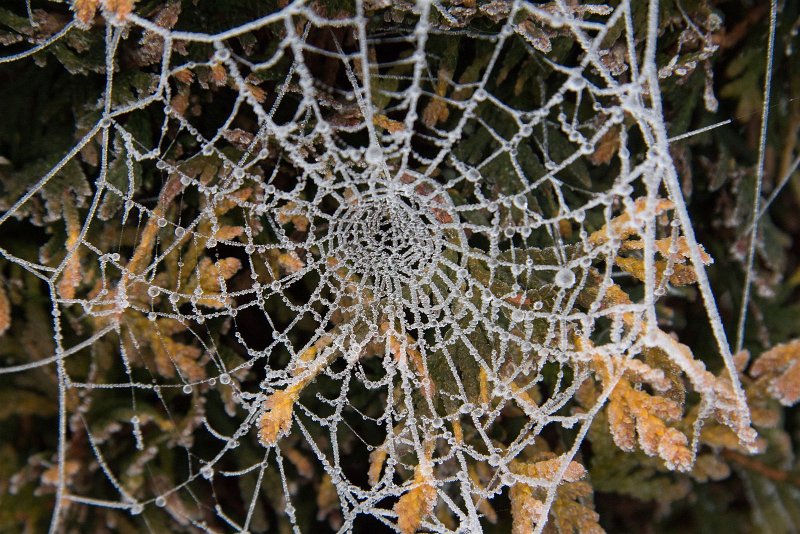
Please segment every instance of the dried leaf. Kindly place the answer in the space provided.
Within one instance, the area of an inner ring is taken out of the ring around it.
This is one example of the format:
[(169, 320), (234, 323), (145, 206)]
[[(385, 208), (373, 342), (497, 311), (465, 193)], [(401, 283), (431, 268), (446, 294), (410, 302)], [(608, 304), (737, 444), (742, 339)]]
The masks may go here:
[(259, 428), (258, 435), (260, 442), (265, 448), (274, 445), (282, 435), (288, 433), (292, 423), (293, 407), (299, 393), (295, 386), (283, 391), (277, 391), (268, 397), (264, 404), (264, 408), (259, 420), (258, 426)]
[(534, 497), (531, 487), (526, 484), (518, 483), (513, 485), (509, 491), (509, 496), (511, 505), (512, 523), (511, 534), (528, 534), (534, 531), (536, 524), (540, 523), (540, 518), (543, 514), (544, 510), (544, 504), (539, 500)]
[(245, 187), (229, 195), (226, 195), (222, 201), (216, 204), (214, 209), (216, 217), (220, 217), (228, 212), (236, 206), (240, 206), (253, 194), (253, 188)]
[(383, 322), (380, 326), (381, 333), (385, 335), (391, 354), (400, 362), (405, 365), (410, 358), (418, 375), (425, 380), (424, 392), (427, 397), (431, 398), (435, 392), (433, 381), (427, 376), (425, 361), (420, 351), (415, 348), (416, 342), (410, 335), (406, 335), (405, 339), (393, 330), (388, 322)]
[[(489, 501), (486, 499), (481, 497), (475, 496), (474, 499), (480, 513), (483, 514), (484, 518), (493, 524), (497, 524), (498, 517), (496, 512)], [(485, 484), (482, 480), (474, 465), (468, 465), (468, 474), (470, 479), (477, 489), (484, 489)], [(479, 467), (486, 467), (485, 464), (478, 464)]]
[(715, 454), (702, 454), (697, 457), (691, 476), (696, 480), (700, 482), (707, 482), (710, 480), (717, 481), (726, 479), (730, 476), (731, 472), (730, 466), (718, 456)]
[(227, 77), (227, 73), (224, 67), (220, 64), (216, 64), (211, 66), (211, 79), (214, 84), (218, 86), (225, 84)]
[(234, 257), (224, 258), (214, 263), (212, 263), (208, 257), (202, 259), (198, 267), (198, 276), (200, 285), (204, 292), (212, 293), (219, 293), (222, 289), (222, 285), (220, 279), (227, 280), (229, 279), (240, 270), (242, 265), (240, 260)]
[(175, 376), (175, 368), (179, 370), (184, 379), (192, 382), (203, 380), (206, 376), (205, 370), (198, 362), (202, 352), (199, 348), (181, 343), (153, 329), (150, 339), (150, 345), (155, 357), (156, 366), (160, 375), (170, 378)]
[(534, 462), (511, 462), (511, 468), (514, 473), (541, 481), (540, 484), (521, 482), (514, 484), (510, 490), (509, 495), (511, 502), (512, 522), (512, 534), (533, 532), (537, 524), (545, 520), (543, 502), (547, 497), (547, 484), (555, 482), (560, 483), (550, 513), (550, 521), (557, 532), (599, 533), (603, 531), (597, 522), (600, 516), (593, 510), (581, 502), (582, 498), (592, 495), (592, 487), (587, 483), (578, 481), (586, 475), (586, 470), (582, 465), (574, 461), (568, 461), (561, 480), (555, 480), (567, 460), (567, 456), (563, 455)]
[(253, 84), (247, 83), (246, 88), (252, 97), (259, 103), (263, 103), (266, 99), (266, 91), (263, 89)]
[(225, 241), (232, 240), (244, 233), (244, 227), (240, 226), (223, 226), (215, 233), (214, 238), (219, 241)]
[[(634, 202), (633, 214), (628, 211), (612, 219), (609, 224), (591, 234), (589, 238), (590, 244), (599, 245), (605, 242), (612, 236), (622, 240), (626, 239), (640, 231), (640, 226), (633, 222), (634, 218), (644, 214), (647, 207), (647, 198), (639, 198)], [(652, 209), (654, 216), (674, 208), (673, 202), (666, 199), (657, 199)]]
[(339, 505), (339, 498), (336, 487), (333, 483), (330, 475), (325, 472), (316, 493), (317, 515), (317, 520), (321, 521), (332, 512), (338, 509)]
[(311, 460), (310, 460), (295, 447), (282, 447), (281, 452), (295, 467), (302, 478), (311, 479), (314, 474), (314, 465)]
[(800, 339), (796, 339), (787, 343), (778, 345), (764, 353), (754, 362), (749, 373), (760, 382), (766, 384), (768, 392), (784, 406), (792, 406), (800, 400)]
[(135, 0), (104, 0), (104, 7), (111, 13), (115, 15), (121, 20), (124, 20), (132, 11)]
[[(532, 463), (516, 462), (512, 462), (511, 467), (514, 473), (526, 476), (535, 479), (539, 479), (545, 482), (552, 482), (560, 470), (565, 459), (564, 455), (553, 458)], [(568, 482), (574, 482), (583, 478), (587, 474), (585, 469), (580, 463), (570, 460), (564, 472), (561, 480)]]
[(234, 128), (230, 129), (226, 129), (222, 131), (222, 137), (233, 144), (233, 145), (242, 150), (247, 150), (253, 143), (255, 136), (251, 133), (239, 128)]
[[(669, 278), (670, 283), (675, 286), (684, 286), (698, 282), (695, 268), (691, 266), (678, 263), (672, 266), (672, 272)], [(641, 281), (645, 281), (646, 277), (645, 263), (643, 259), (639, 258), (618, 256), (615, 261), (619, 267)], [(657, 284), (661, 282), (668, 266), (666, 261), (659, 260), (654, 263), (656, 274), (655, 279)]]
[(600, 139), (597, 143), (594, 151), (589, 157), (590, 162), (595, 165), (608, 164), (619, 149), (620, 141), (618, 128), (614, 127), (609, 129)]
[(373, 123), (377, 126), (385, 129), (391, 133), (394, 133), (405, 130), (405, 124), (401, 122), (390, 119), (386, 116), (382, 114), (376, 114), (373, 118)]
[(530, 20), (524, 20), (515, 27), (515, 31), (536, 49), (543, 53), (548, 53), (552, 51), (552, 44), (549, 35), (540, 27)]
[[(687, 240), (685, 236), (680, 236), (675, 240), (674, 247), (674, 252), (670, 250), (673, 248), (673, 240), (671, 237), (659, 239), (654, 242), (656, 250), (665, 258), (681, 262), (691, 257), (691, 251)], [(644, 250), (644, 241), (640, 240), (629, 240), (624, 243), (623, 248), (627, 250)], [(699, 253), (704, 266), (713, 263), (711, 256), (706, 252), (702, 246), (698, 244)]]
[(182, 83), (186, 84), (190, 84), (195, 76), (192, 71), (188, 69), (182, 69), (175, 72), (174, 75), (175, 78)]
[(423, 520), (432, 513), (437, 497), (436, 487), (432, 483), (432, 476), (429, 466), (418, 465), (415, 471), (414, 487), (403, 495), (395, 505), (394, 510), (398, 517), (398, 528), (404, 534), (413, 534), (418, 530)]
[[(136, 62), (141, 66), (153, 65), (161, 60), (164, 50), (164, 39), (159, 33), (151, 30), (146, 30), (140, 40), (138, 49), (135, 52)], [(158, 12), (153, 21), (158, 26), (165, 29), (171, 29), (177, 24), (179, 16), (181, 12), (181, 2), (173, 0), (159, 8)], [(179, 52), (185, 52), (184, 48), (181, 42), (175, 42), (173, 45), (173, 50)], [(179, 72), (189, 73), (191, 82), (191, 73), (185, 69)], [(176, 78), (180, 77), (176, 72)]]
[(745, 454), (762, 453), (766, 450), (767, 443), (763, 438), (759, 437), (755, 440), (753, 446), (744, 446), (741, 442), (738, 435), (730, 428), (721, 424), (711, 422), (704, 425), (701, 434), (701, 442), (715, 449), (726, 449), (739, 451)]
[(185, 92), (181, 91), (172, 98), (170, 102), (170, 106), (174, 112), (183, 117), (189, 106), (189, 95)]
[(277, 216), (277, 220), (281, 225), (292, 223), (298, 231), (304, 232), (308, 229), (309, 221), (305, 214), (300, 211), (296, 203), (290, 202), (278, 209)]
[(449, 116), (449, 112), (446, 101), (443, 98), (446, 92), (453, 73), (443, 68), (438, 71), (438, 82), (436, 88), (437, 97), (434, 97), (426, 106), (423, 110), (422, 117), (422, 122), (431, 129), (439, 123), (445, 121)]
[(280, 253), (277, 258), (277, 262), (281, 269), (288, 274), (292, 274), (301, 271), (305, 267), (305, 263), (294, 253), (286, 252), (288, 253)]
[(601, 534), (605, 532), (599, 524), (599, 514), (579, 500), (592, 494), (592, 488), (587, 482), (576, 482), (560, 487), (551, 510), (551, 520), (555, 525), (555, 530), (560, 533), (597, 534)]
[(99, 5), (99, 0), (76, 0), (73, 4), (73, 9), (78, 20), (86, 27), (90, 25), (94, 18)]
[(383, 466), (387, 456), (387, 450), (383, 447), (378, 447), (370, 453), (370, 464), (368, 474), (368, 479), (370, 486), (374, 486), (378, 484)]
[(678, 430), (667, 426), (665, 422), (678, 420), (682, 414), (682, 407), (672, 399), (651, 395), (645, 391), (634, 388), (629, 380), (624, 375), (618, 381), (609, 398), (607, 410), (610, 431), (615, 444), (623, 450), (634, 451), (637, 435), (640, 448), (648, 455), (661, 457), (669, 469), (683, 471), (689, 470), (693, 464), (694, 455), (688, 444), (688, 438)]
[(72, 253), (64, 266), (58, 285), (58, 291), (62, 298), (67, 299), (71, 299), (75, 298), (76, 290), (83, 278), (80, 261), (80, 250), (79, 241), (81, 228), (81, 224), (78, 212), (70, 194), (65, 194), (63, 202), (63, 210), (67, 234), (65, 245), (67, 251)]
[[(58, 484), (59, 476), (59, 469), (58, 465), (53, 465), (53, 466), (44, 471), (41, 476), (41, 483), (46, 486), (55, 486)], [(81, 466), (79, 462), (75, 460), (66, 460), (64, 463), (64, 476), (66, 481), (69, 482), (80, 470)]]

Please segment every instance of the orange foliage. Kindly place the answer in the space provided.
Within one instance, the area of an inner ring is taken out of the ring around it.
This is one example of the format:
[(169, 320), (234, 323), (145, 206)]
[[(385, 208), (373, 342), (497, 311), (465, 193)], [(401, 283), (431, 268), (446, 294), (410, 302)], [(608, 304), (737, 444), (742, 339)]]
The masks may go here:
[(11, 305), (4, 287), (0, 284), (0, 337), (9, 329), (11, 322)]
[(94, 18), (99, 5), (99, 0), (76, 0), (73, 4), (73, 9), (78, 20), (85, 26), (89, 26)]
[(415, 469), (414, 486), (400, 498), (394, 507), (398, 517), (398, 527), (403, 534), (414, 534), (419, 528), (423, 520), (432, 513), (437, 497), (436, 490), (430, 469), (424, 462)]
[(750, 374), (766, 387), (768, 392), (784, 406), (792, 406), (800, 400), (800, 339), (796, 339), (790, 342), (776, 346), (761, 355), (753, 364), (750, 370)]

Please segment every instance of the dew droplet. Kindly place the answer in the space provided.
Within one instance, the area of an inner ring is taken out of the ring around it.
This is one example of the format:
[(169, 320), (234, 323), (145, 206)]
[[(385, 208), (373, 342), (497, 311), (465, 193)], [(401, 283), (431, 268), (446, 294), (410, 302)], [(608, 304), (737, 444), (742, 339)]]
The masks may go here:
[(575, 75), (577, 76), (572, 76), (567, 80), (566, 84), (566, 88), (572, 91), (576, 92), (580, 91), (585, 88), (586, 84), (586, 80), (582, 77)]
[(214, 57), (216, 61), (225, 61), (230, 58), (230, 51), (225, 48), (221, 48), (215, 51)]
[(182, 387), (182, 390), (184, 394), (191, 394), (192, 392), (192, 386), (187, 384)]
[(382, 161), (382, 152), (379, 146), (375, 145), (371, 145), (371, 146), (367, 148), (365, 155), (365, 159), (368, 164), (373, 165), (379, 165)]
[(569, 288), (574, 285), (576, 280), (575, 275), (571, 270), (566, 268), (562, 268), (557, 272), (555, 276), (554, 281), (556, 285), (562, 288)]
[(200, 471), (201, 476), (207, 480), (212, 478), (214, 474), (213, 468), (210, 466), (206, 465), (201, 468)]

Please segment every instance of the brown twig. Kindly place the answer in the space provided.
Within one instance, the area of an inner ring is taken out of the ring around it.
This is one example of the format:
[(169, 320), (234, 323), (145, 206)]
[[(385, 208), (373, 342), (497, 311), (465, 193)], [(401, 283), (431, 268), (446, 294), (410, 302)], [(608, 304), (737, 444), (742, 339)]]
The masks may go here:
[(725, 459), (734, 463), (748, 470), (758, 474), (773, 481), (778, 482), (787, 483), (800, 488), (800, 478), (792, 473), (770, 466), (759, 460), (731, 450), (723, 450), (722, 454)]

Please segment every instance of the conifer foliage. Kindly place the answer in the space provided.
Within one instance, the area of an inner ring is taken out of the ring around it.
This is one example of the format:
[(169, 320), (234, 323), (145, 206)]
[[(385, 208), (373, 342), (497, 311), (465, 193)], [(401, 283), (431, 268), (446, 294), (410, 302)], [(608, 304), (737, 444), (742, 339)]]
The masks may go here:
[(699, 0), (524, 1), (520, 0), (230, 0), (14, 0), (0, 6), (0, 434), (0, 531), (49, 532), (483, 532), (796, 531), (800, 526), (800, 474), (796, 463), (800, 369), (798, 222), (800, 146), (800, 8), (797, 3)]

